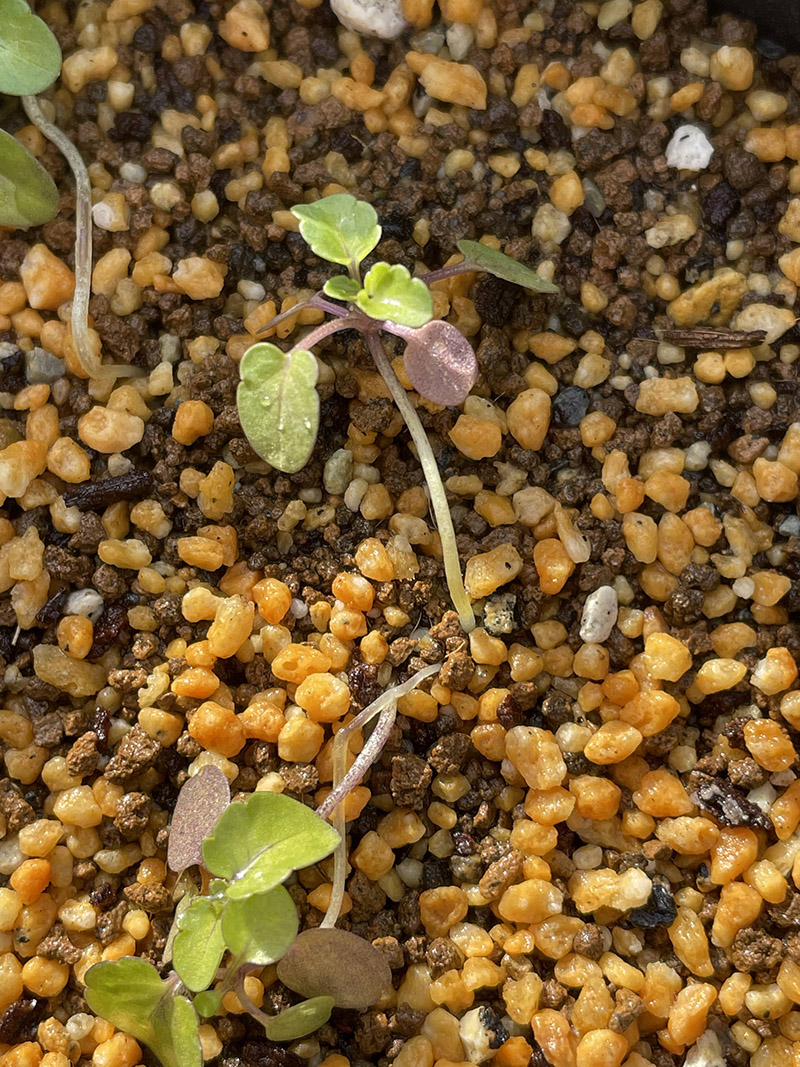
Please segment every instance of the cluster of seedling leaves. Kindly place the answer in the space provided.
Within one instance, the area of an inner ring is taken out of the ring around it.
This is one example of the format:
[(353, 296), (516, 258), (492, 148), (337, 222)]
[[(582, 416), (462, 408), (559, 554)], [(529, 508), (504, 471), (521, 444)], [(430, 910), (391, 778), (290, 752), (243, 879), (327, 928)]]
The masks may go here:
[[(369, 338), (382, 330), (405, 340), (404, 369), (414, 389), (429, 400), (449, 407), (463, 402), (477, 379), (477, 363), (472, 346), (454, 325), (433, 318), (433, 297), (425, 279), (412, 277), (404, 266), (378, 262), (361, 279), (361, 264), (381, 240), (381, 230), (374, 207), (347, 194), (335, 194), (308, 205), (296, 205), (291, 209), (304, 240), (319, 257), (347, 268), (349, 273), (333, 276), (307, 304), (337, 314), (336, 321), (318, 329), (286, 353), (273, 343), (260, 342), (248, 349), (241, 362), (237, 401), (241, 425), (254, 450), (275, 468), (292, 474), (307, 463), (319, 432), (319, 403), (316, 390), (317, 364), (311, 352), (314, 341), (339, 330), (354, 328)], [(557, 293), (557, 288), (529, 268), (498, 251), (478, 242), (463, 240), (457, 243), (464, 262), (431, 275), (430, 279), (480, 271), (541, 293)], [(332, 306), (325, 297), (342, 303)]]
[[(185, 784), (178, 799), (170, 829), (168, 864), (177, 874), (198, 863), (208, 875), (208, 892), (188, 891), (179, 903), (168, 945), (175, 974), (164, 980), (149, 962), (133, 957), (96, 964), (86, 972), (86, 1000), (93, 1011), (151, 1048), (165, 1067), (201, 1067), (198, 1019), (217, 1014), (224, 994), (233, 989), (275, 1042), (300, 1038), (324, 1024), (335, 1006), (364, 1010), (387, 989), (392, 975), (383, 955), (358, 936), (336, 929), (312, 929), (298, 935), (298, 917), (292, 898), (282, 883), (296, 870), (315, 864), (330, 854), (340, 840), (336, 830), (309, 808), (287, 796), (257, 791), (242, 803), (231, 803), (227, 780), (219, 769), (209, 764)], [(278, 962), (278, 978), (290, 989), (308, 998), (275, 1016), (268, 1016), (247, 1001), (242, 984), (247, 971)], [(220, 972), (226, 952), (230, 958)]]
[[(26, 0), (0, 0), (0, 93), (21, 97), (39, 93), (51, 85), (58, 75), (61, 67), (61, 52), (58, 42), (43, 20), (32, 12)], [(58, 194), (55, 185), (47, 172), (35, 158), (19, 141), (4, 130), (0, 130), (0, 225), (22, 228), (41, 224), (53, 218), (58, 210)]]

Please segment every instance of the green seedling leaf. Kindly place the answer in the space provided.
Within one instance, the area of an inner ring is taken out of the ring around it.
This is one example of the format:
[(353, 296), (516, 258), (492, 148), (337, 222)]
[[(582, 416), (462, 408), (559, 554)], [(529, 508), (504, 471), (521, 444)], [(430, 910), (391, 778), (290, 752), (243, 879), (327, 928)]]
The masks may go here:
[(206, 989), (213, 980), (225, 950), (222, 928), (222, 917), (225, 905), (224, 901), (197, 895), (177, 921), (178, 929), (173, 945), (173, 964), (182, 981), (191, 991), (196, 992)]
[(198, 993), (194, 998), (193, 1003), (196, 1010), (199, 1015), (206, 1018), (211, 1017), (218, 1013), (224, 994), (221, 990), (206, 990)]
[(408, 339), (403, 358), (405, 371), (415, 390), (433, 402), (447, 406), (461, 405), (475, 383), (478, 373), (477, 359), (470, 343), (456, 327), (441, 320), (433, 320), (420, 328)]
[(378, 263), (365, 275), (363, 288), (358, 294), (355, 300), (357, 307), (371, 318), (387, 320), (407, 327), (421, 327), (433, 317), (433, 301), (430, 291), (423, 281), (411, 277), (409, 271), (403, 266)]
[(321, 199), (313, 204), (292, 206), (291, 212), (300, 222), (300, 233), (313, 251), (322, 258), (347, 267), (352, 273), (356, 273), (359, 264), (375, 247), (380, 239), (382, 230), (377, 220), (377, 215), (372, 206), (347, 194), (336, 194)]
[(25, 0), (0, 0), (0, 92), (17, 96), (37, 94), (52, 84), (60, 72), (62, 59), (60, 47), (55, 37), (43, 20), (34, 14)]
[(180, 880), (179, 884), (188, 885), (183, 896), (178, 900), (173, 917), (173, 922), (167, 937), (162, 956), (163, 962), (169, 964), (172, 960), (172, 956), (174, 941), (180, 927), (180, 920), (191, 905), (193, 900), (198, 896), (198, 891), (195, 885), (187, 878)]
[(557, 293), (559, 287), (539, 276), (536, 272), (501, 252), (478, 242), (464, 239), (457, 242), (457, 246), (464, 256), (466, 261), (477, 269), (517, 285), (542, 293)]
[(167, 849), (167, 864), (173, 871), (180, 872), (193, 865), (202, 864), (201, 846), (204, 839), (210, 834), (222, 813), (230, 802), (230, 788), (224, 773), (214, 764), (207, 764), (195, 775), (187, 780), (181, 788), (174, 809)]
[(359, 284), (354, 280), (344, 275), (338, 275), (326, 281), (323, 290), (325, 294), (334, 299), (347, 302), (351, 302), (355, 300), (360, 290)]
[(92, 1011), (150, 1048), (166, 1067), (202, 1067), (202, 1057), (198, 1034), (197, 1016), (187, 1000), (174, 994), (168, 983), (160, 978), (155, 968), (145, 960), (133, 957), (125, 957), (119, 960), (97, 963), (86, 972), (86, 999)]
[(237, 403), (241, 425), (253, 449), (276, 469), (290, 474), (300, 470), (308, 461), (316, 440), (319, 422), (319, 398), (315, 387), (318, 374), (317, 361), (309, 351), (300, 348), (286, 354), (274, 344), (262, 341), (248, 349), (240, 364), (241, 381), (237, 391)]
[(300, 933), (287, 953), (278, 964), (278, 976), (284, 985), (306, 997), (330, 996), (337, 1007), (348, 1008), (364, 1011), (382, 995), (391, 984), (391, 971), (385, 956), (367, 941), (352, 933), (334, 928), (315, 928)]
[(203, 846), (204, 863), (211, 873), (231, 882), (226, 891), (229, 900), (241, 899), (265, 892), (284, 881), (292, 871), (314, 864), (332, 852), (338, 843), (339, 835), (331, 826), (303, 804), (281, 794), (260, 792), (252, 794), (245, 802), (230, 805)]
[(225, 943), (234, 956), (248, 963), (262, 965), (272, 964), (284, 956), (297, 935), (298, 923), (296, 907), (290, 895), (281, 884), (269, 891), (241, 900), (232, 900), (227, 903), (222, 918), (222, 931)]
[(300, 1003), (286, 1009), (278, 1015), (270, 1018), (264, 1025), (267, 1036), (270, 1040), (278, 1042), (292, 1041), (311, 1034), (327, 1022), (334, 1006), (333, 998), (326, 996), (321, 996)]
[(0, 224), (20, 228), (43, 224), (53, 218), (58, 210), (59, 200), (57, 188), (47, 172), (35, 158), (20, 142), (4, 131), (0, 129)]
[(202, 1063), (202, 1054), (198, 1031), (198, 1017), (191, 1003), (184, 996), (167, 996), (161, 1001), (152, 1018), (152, 1025), (156, 1043), (149, 1045), (166, 1067), (199, 1067)]

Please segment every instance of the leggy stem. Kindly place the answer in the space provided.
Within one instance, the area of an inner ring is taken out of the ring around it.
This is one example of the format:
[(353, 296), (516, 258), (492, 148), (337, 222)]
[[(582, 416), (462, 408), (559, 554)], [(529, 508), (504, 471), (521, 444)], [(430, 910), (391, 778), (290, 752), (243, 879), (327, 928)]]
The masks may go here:
[(347, 322), (341, 319), (326, 322), (311, 331), (292, 345), (292, 350), (301, 348), (309, 351), (319, 342), (329, 336), (349, 328)]
[(259, 334), (274, 328), (282, 322), (298, 314), (307, 308), (317, 308), (337, 317), (342, 317), (348, 314), (348, 310), (324, 298), (325, 297), (318, 293), (310, 298), (276, 315), (258, 331)]
[(265, 1027), (273, 1020), (268, 1015), (255, 1005), (244, 989), (244, 983), (243, 979), (236, 984), (235, 989), (236, 994), (240, 1002), (250, 1015)]
[(30, 120), (65, 156), (73, 173), (76, 189), (75, 289), (72, 303), (71, 322), (73, 343), (80, 362), (85, 372), (92, 378), (137, 376), (143, 373), (140, 369), (129, 365), (104, 365), (97, 359), (91, 349), (88, 330), (88, 315), (92, 267), (91, 187), (87, 169), (77, 149), (65, 134), (45, 117), (35, 96), (22, 96), (23, 107)]
[(395, 403), (402, 414), (417, 449), (418, 456), (429, 489), (432, 507), (441, 539), (446, 580), (451, 597), (463, 630), (468, 633), (475, 627), (475, 617), (463, 583), (456, 539), (449, 507), (437, 464), (426, 433), (405, 391), (393, 371), (380, 338), (370, 331), (367, 336), (371, 354), (379, 372), (386, 382)]
[[(421, 681), (440, 670), (442, 664), (436, 664), (421, 669), (405, 682), (383, 693), (348, 724), (339, 729), (334, 739), (333, 758), (333, 789), (317, 810), (317, 814), (324, 819), (333, 815), (333, 825), (341, 837), (334, 854), (334, 873), (331, 897), (326, 914), (320, 925), (326, 928), (334, 927), (340, 913), (345, 887), (347, 859), (345, 835), (344, 801), (349, 792), (357, 785), (382, 751), (395, 719), (398, 699), (417, 687)], [(378, 714), (379, 721), (349, 771), (345, 773), (346, 755), (351, 735), (371, 721)]]
[(460, 263), (447, 266), (425, 274), (421, 275), (419, 279), (429, 286), (433, 283), (466, 273), (473, 273), (482, 269), (466, 260)]

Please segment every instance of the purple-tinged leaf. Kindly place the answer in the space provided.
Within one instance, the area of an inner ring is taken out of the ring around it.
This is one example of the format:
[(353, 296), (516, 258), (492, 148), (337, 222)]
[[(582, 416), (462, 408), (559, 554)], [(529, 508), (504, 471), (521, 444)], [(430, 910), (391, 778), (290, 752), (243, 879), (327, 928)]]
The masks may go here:
[(288, 987), (306, 997), (331, 996), (338, 1007), (364, 1011), (379, 998), (391, 985), (391, 971), (385, 956), (368, 942), (354, 934), (334, 928), (314, 928), (300, 933), (285, 956), (277, 963), (278, 978)]
[(201, 844), (211, 833), (230, 802), (230, 788), (224, 773), (215, 765), (207, 764), (194, 776), (186, 781), (180, 790), (173, 814), (167, 850), (167, 862), (170, 869), (176, 872), (181, 872), (191, 866), (203, 864)]
[(474, 351), (470, 343), (455, 326), (440, 320), (434, 320), (415, 330), (412, 337), (408, 339), (403, 358), (405, 371), (415, 390), (430, 401), (447, 406), (455, 406), (462, 403), (474, 385), (478, 374), (478, 366)]

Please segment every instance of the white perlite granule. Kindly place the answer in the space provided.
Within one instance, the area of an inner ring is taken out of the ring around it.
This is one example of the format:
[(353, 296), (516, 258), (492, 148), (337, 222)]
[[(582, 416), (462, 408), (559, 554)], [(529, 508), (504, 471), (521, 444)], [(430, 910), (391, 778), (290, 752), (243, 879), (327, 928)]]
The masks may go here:
[(400, 35), (407, 25), (402, 12), (402, 0), (331, 0), (331, 7), (339, 21), (348, 28), (359, 34), (389, 40), (393, 39)]
[(666, 148), (667, 165), (680, 169), (698, 171), (706, 169), (709, 164), (715, 149), (702, 130), (689, 124), (680, 126), (676, 129)]
[(585, 602), (581, 618), (580, 633), (581, 641), (592, 643), (601, 643), (608, 638), (617, 620), (618, 612), (618, 600), (616, 590), (608, 584), (600, 587), (589, 595)]

